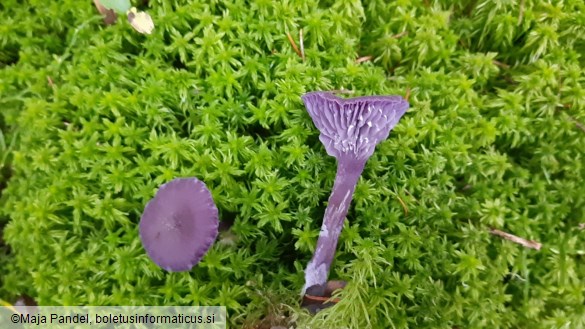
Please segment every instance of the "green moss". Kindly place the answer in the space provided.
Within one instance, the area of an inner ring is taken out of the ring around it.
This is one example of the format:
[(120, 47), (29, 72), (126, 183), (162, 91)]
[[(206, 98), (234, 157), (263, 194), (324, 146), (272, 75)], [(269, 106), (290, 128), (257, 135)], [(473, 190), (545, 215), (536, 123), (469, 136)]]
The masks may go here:
[[(0, 222), (7, 222), (3, 237), (13, 252), (0, 260), (2, 293), (9, 297), (25, 292), (44, 304), (143, 305), (226, 305), (232, 327), (251, 326), (262, 318), (277, 324), (280, 315), (291, 315), (298, 326), (342, 328), (576, 328), (585, 327), (584, 233), (579, 224), (585, 222), (585, 133), (579, 125), (585, 122), (585, 91), (584, 66), (585, 8), (582, 2), (492, 1), (325, 1), (319, 4), (302, 1), (151, 1), (147, 10), (157, 26), (151, 36), (136, 34), (125, 20), (105, 28), (90, 1), (10, 1), (0, 4), (0, 128), (5, 135), (1, 157), (14, 173), (0, 199)], [(342, 302), (312, 318), (299, 311), (296, 299), (303, 284), (303, 268), (311, 257), (336, 168), (333, 158), (327, 156), (299, 96), (307, 91), (348, 89), (359, 95), (410, 93), (411, 109), (369, 161), (357, 189), (330, 276), (351, 282), (342, 293)], [(179, 176), (196, 176), (210, 186), (223, 220), (234, 220), (230, 236), (214, 246), (200, 264), (189, 273), (165, 273), (148, 259), (139, 242), (137, 227), (143, 207), (161, 184)], [(543, 243), (541, 251), (529, 250), (489, 234), (490, 226)], [(304, 33), (305, 62), (295, 53), (287, 38), (288, 31), (299, 46), (299, 29)], [(372, 56), (372, 61), (355, 63), (361, 56)]]

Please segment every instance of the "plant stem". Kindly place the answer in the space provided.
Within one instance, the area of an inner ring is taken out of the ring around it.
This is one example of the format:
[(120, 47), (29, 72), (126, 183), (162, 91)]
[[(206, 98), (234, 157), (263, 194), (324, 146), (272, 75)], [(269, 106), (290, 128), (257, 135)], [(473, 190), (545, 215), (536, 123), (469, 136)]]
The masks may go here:
[(332, 192), (325, 213), (315, 252), (305, 271), (305, 286), (303, 289), (303, 295), (306, 293), (315, 296), (324, 296), (326, 284), (329, 272), (335, 253), (339, 236), (343, 227), (344, 221), (351, 203), (354, 191), (358, 180), (363, 170), (365, 163), (363, 160), (358, 160), (340, 161), (346, 159), (339, 159), (337, 172)]

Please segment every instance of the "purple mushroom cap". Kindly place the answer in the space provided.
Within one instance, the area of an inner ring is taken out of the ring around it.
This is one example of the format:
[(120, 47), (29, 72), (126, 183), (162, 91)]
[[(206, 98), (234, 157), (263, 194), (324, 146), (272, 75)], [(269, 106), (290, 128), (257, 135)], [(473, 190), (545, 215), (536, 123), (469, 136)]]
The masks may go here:
[(141, 241), (149, 257), (160, 267), (170, 272), (188, 271), (201, 260), (217, 238), (219, 222), (218, 210), (206, 185), (196, 178), (177, 178), (161, 186), (155, 196), (146, 206), (139, 225)]
[(347, 99), (341, 98), (327, 92), (318, 91), (308, 93), (302, 96), (308, 112), (320, 133), (320, 140), (329, 155), (337, 158), (341, 156), (366, 160), (373, 154), (376, 144), (388, 138), (390, 132), (409, 108), (409, 103), (400, 96), (366, 96)]

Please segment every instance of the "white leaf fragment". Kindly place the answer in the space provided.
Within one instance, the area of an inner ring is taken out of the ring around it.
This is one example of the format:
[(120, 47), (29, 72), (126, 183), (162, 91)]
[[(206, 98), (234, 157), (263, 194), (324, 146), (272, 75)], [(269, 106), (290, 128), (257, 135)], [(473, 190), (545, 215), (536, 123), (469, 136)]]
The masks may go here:
[(129, 22), (134, 29), (140, 33), (145, 34), (151, 34), (154, 28), (154, 23), (151, 17), (148, 13), (144, 12), (138, 12), (136, 8), (132, 7), (127, 14)]

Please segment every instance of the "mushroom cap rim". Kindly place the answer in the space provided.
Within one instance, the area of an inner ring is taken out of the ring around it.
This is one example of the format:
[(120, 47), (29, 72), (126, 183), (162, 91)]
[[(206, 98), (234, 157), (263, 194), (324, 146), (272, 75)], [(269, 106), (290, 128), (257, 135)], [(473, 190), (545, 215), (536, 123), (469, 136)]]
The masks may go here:
[(303, 94), (301, 97), (304, 100), (310, 96), (317, 96), (327, 101), (332, 101), (337, 103), (340, 105), (345, 105), (353, 103), (364, 102), (372, 102), (377, 101), (393, 103), (403, 103), (406, 107), (405, 111), (409, 106), (408, 101), (399, 95), (385, 95), (363, 96), (344, 98), (337, 96), (332, 92), (328, 91), (314, 91)]

